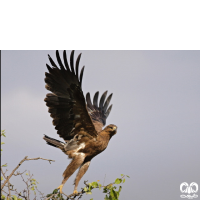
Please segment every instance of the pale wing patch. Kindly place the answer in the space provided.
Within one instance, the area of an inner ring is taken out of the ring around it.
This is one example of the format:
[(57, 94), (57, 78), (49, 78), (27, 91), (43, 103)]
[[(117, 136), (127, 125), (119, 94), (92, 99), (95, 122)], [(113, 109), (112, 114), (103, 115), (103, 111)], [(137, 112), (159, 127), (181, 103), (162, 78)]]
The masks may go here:
[(68, 155), (70, 155), (70, 157), (74, 157), (79, 155), (80, 156), (83, 158), (84, 156), (85, 158), (85, 153), (79, 152), (78, 153), (79, 150), (84, 148), (85, 147), (85, 143), (81, 143), (78, 148), (75, 149), (67, 152)]
[(85, 147), (85, 143), (81, 143), (81, 146), (80, 144), (79, 148), (76, 149), (74, 153), (75, 155), (79, 155), (84, 156), (86, 154), (78, 152), (79, 150), (84, 148)]

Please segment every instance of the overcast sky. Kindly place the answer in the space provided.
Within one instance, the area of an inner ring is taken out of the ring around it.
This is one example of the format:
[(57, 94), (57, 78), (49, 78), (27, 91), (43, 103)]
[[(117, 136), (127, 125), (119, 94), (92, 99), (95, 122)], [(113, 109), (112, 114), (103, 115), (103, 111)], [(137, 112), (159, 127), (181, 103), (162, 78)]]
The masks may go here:
[[(92, 95), (99, 90), (101, 95), (105, 90), (113, 94), (112, 102), (113, 108), (106, 123), (118, 125), (118, 132), (111, 140), (106, 150), (92, 160), (90, 167), (80, 182), (78, 190), (84, 186), (83, 181), (87, 180), (90, 182), (99, 180), (102, 184), (105, 177), (105, 184), (112, 182), (123, 173), (132, 177), (124, 183), (120, 199), (155, 200), (164, 200), (175, 199), (180, 200), (181, 193), (179, 187), (182, 182), (195, 182), (200, 185), (200, 67), (200, 51), (75, 51), (75, 56), (82, 52), (80, 66), (86, 66), (83, 78), (83, 91), (85, 95), (89, 91)], [(44, 101), (45, 96), (48, 91), (45, 89), (44, 74), (47, 70), (45, 65), (48, 61), (48, 53), (55, 61), (55, 51), (2, 51), (1, 100), (1, 128), (6, 130), (6, 137), (4, 141), (2, 157), (2, 163), (8, 163), (9, 172), (26, 156), (33, 158), (38, 156), (56, 160), (51, 165), (45, 161), (27, 161), (19, 168), (21, 172), (26, 169), (30, 170), (34, 175), (35, 179), (40, 182), (39, 189), (45, 193), (49, 193), (55, 188), (59, 186), (62, 180), (62, 174), (69, 162), (66, 155), (59, 150), (47, 145), (43, 139), (43, 134), (62, 140), (56, 133)], [(72, 193), (75, 173), (64, 186), (63, 191), (68, 194)], [(21, 188), (25, 188), (23, 182), (14, 177), (10, 181)], [(103, 195), (98, 190), (93, 195), (94, 199), (102, 199)], [(86, 196), (82, 199), (89, 199), (93, 196)]]

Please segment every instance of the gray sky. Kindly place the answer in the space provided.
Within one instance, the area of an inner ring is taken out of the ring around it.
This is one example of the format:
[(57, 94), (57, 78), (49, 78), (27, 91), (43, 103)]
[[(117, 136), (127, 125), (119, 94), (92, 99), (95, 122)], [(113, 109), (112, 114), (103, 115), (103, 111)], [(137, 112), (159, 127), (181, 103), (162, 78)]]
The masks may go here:
[[(180, 200), (181, 193), (179, 187), (182, 182), (195, 182), (200, 185), (200, 78), (200, 51), (76, 51), (75, 56), (82, 52), (80, 66), (86, 66), (83, 78), (83, 90), (85, 95), (88, 91), (93, 95), (97, 90), (102, 94), (106, 89), (110, 93), (114, 93), (112, 100), (113, 107), (106, 124), (112, 123), (118, 125), (118, 132), (111, 140), (106, 150), (95, 158), (92, 161), (89, 169), (79, 184), (79, 191), (83, 184), (83, 180), (103, 182), (106, 173), (105, 184), (112, 182), (123, 173), (132, 177), (124, 183), (120, 199), (155, 200), (175, 199)], [(48, 146), (42, 138), (44, 133), (59, 140), (60, 139), (55, 130), (45, 104), (43, 100), (47, 92), (44, 82), (44, 74), (47, 70), (45, 64), (49, 63), (47, 53), (55, 60), (55, 51), (2, 51), (2, 74), (1, 78), (2, 110), (2, 129), (6, 130), (7, 137), (2, 140), (7, 144), (3, 145), (2, 162), (8, 164), (9, 173), (26, 155), (32, 158), (37, 156), (57, 160), (53, 164), (43, 161), (31, 161), (23, 163), (19, 171), (29, 169), (39, 183), (39, 189), (47, 194), (60, 185), (62, 178), (62, 174), (69, 162), (66, 155), (58, 149)], [(64, 186), (63, 191), (68, 194), (72, 192), (75, 173)], [(14, 177), (12, 182), (20, 188), (24, 188), (23, 182)], [(93, 197), (101, 200), (103, 196), (100, 191), (95, 191)], [(89, 199), (93, 196), (86, 196), (82, 199)]]

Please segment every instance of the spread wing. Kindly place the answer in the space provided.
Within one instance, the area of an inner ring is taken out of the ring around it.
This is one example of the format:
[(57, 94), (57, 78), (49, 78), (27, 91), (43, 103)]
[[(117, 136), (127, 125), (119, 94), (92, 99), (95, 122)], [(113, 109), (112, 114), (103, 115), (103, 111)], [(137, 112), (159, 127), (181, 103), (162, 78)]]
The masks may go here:
[(51, 68), (47, 63), (46, 65), (49, 72), (45, 72), (45, 76), (46, 89), (50, 90), (52, 93), (47, 94), (45, 100), (46, 104), (49, 108), (50, 115), (53, 119), (53, 124), (59, 135), (61, 137), (65, 140), (69, 140), (73, 138), (77, 134), (81, 132), (87, 133), (89, 137), (97, 137), (97, 132), (90, 116), (88, 113), (86, 105), (85, 100), (81, 87), (82, 79), (83, 75), (84, 67), (82, 69), (79, 77), (79, 64), (81, 53), (78, 57), (76, 61), (76, 65), (74, 68), (74, 51), (71, 52), (70, 59), (70, 65), (68, 64), (67, 59), (66, 51), (63, 52), (64, 65), (62, 62), (58, 51), (56, 51), (56, 55), (58, 63), (60, 67), (59, 69), (57, 66), (49, 55), (49, 59), (52, 66)]
[(86, 94), (87, 108), (89, 113), (91, 117), (96, 130), (99, 132), (101, 131), (103, 126), (105, 126), (106, 122), (106, 120), (112, 108), (112, 105), (108, 108), (110, 101), (112, 97), (112, 94), (109, 95), (106, 101), (105, 100), (107, 95), (107, 91), (105, 91), (101, 97), (99, 103), (99, 107), (98, 104), (98, 100), (99, 92), (96, 92), (93, 99), (93, 104), (92, 104), (90, 96), (90, 93), (88, 93)]

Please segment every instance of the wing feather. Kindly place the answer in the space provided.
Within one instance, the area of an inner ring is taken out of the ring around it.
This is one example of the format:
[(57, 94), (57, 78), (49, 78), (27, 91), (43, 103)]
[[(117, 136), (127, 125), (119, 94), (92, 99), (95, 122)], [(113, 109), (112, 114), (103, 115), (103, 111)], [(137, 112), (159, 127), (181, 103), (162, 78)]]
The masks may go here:
[(86, 95), (87, 107), (89, 107), (91, 110), (93, 108), (92, 101), (91, 103), (90, 93), (87, 93)]
[(98, 107), (98, 100), (99, 92), (96, 92), (93, 99), (93, 104), (97, 109)]
[(74, 49), (71, 53), (70, 58), (70, 64), (72, 73), (76, 74), (75, 73), (74, 68)]
[(80, 79), (80, 87), (82, 84), (82, 79), (85, 66), (83, 66), (81, 70), (80, 77), (79, 81)]
[(61, 68), (61, 70), (65, 70), (64, 66), (61, 60), (58, 49), (56, 52), (56, 54), (57, 60), (59, 64), (59, 65)]
[(78, 79), (79, 64), (81, 56), (81, 54), (79, 54), (79, 55), (76, 62), (76, 75)]
[(105, 114), (106, 118), (108, 117), (112, 108), (112, 104), (108, 109)]
[(79, 55), (76, 61), (76, 75), (74, 68), (74, 51), (72, 51), (70, 58), (70, 66), (68, 65), (66, 51), (63, 52), (64, 66), (62, 62), (58, 51), (56, 51), (56, 57), (60, 67), (59, 69), (50, 56), (49, 57), (50, 62), (53, 67), (51, 67), (47, 64), (48, 72), (45, 73), (45, 79), (46, 85), (45, 87), (53, 93), (47, 94), (45, 100), (47, 107), (49, 107), (49, 111), (50, 115), (53, 119), (53, 124), (59, 135), (61, 137), (65, 140), (69, 140), (73, 138), (77, 134), (79, 134), (80, 130), (84, 130), (88, 135), (90, 137), (97, 137), (97, 132), (90, 116), (87, 109), (85, 99), (81, 88), (81, 84), (83, 75), (83, 71), (84, 67), (82, 68), (79, 79), (78, 70), (81, 55)]
[(63, 52), (63, 57), (65, 66), (68, 72), (69, 71), (70, 71), (69, 65), (68, 64), (66, 51), (65, 49)]
[(99, 105), (100, 110), (101, 109), (103, 109), (103, 105), (108, 91), (105, 91), (101, 97)]
[(103, 112), (105, 113), (111, 100), (113, 94), (110, 94), (105, 103), (103, 107)]
[[(92, 104), (90, 96), (90, 93), (88, 93), (86, 94), (86, 98), (88, 113), (89, 113), (91, 117), (96, 130), (99, 132), (102, 130), (103, 126), (105, 126), (106, 122), (106, 120), (112, 108), (112, 104), (109, 108), (108, 107), (111, 100), (112, 96), (112, 94), (109, 95), (107, 99), (106, 98), (107, 93), (107, 91), (105, 91), (101, 97), (100, 99), (99, 106), (98, 105), (98, 100), (99, 92), (96, 92), (93, 99), (93, 104)], [(106, 100), (105, 102), (105, 98)], [(106, 109), (108, 108), (108, 110)]]

